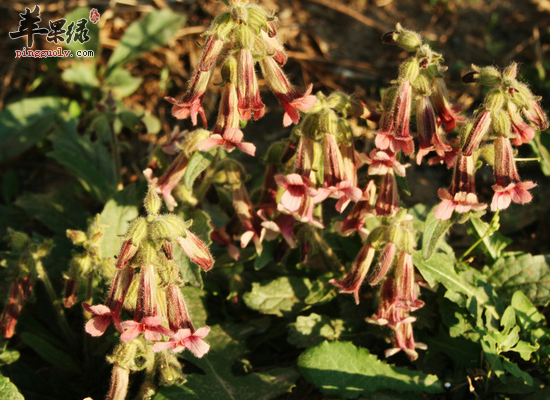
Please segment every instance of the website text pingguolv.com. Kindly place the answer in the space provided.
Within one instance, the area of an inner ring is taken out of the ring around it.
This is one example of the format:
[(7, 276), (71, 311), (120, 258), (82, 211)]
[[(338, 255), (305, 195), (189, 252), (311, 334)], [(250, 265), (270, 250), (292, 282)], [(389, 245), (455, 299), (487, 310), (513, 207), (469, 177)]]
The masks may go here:
[(76, 57), (94, 57), (94, 50), (77, 50), (73, 52), (72, 50), (64, 50), (59, 46), (56, 50), (32, 50), (25, 48), (21, 50), (15, 50), (15, 58), (27, 57), (34, 58), (42, 58), (65, 57), (74, 57), (76, 54)]

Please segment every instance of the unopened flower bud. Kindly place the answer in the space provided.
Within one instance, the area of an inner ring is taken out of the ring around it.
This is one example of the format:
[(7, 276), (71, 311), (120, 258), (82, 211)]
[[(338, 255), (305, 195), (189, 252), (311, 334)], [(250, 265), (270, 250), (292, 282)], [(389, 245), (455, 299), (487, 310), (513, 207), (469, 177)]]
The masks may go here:
[(267, 151), (266, 162), (272, 164), (277, 164), (281, 163), (281, 159), (286, 149), (286, 147), (284, 143), (280, 141), (279, 141), (272, 144)]
[(385, 90), (381, 100), (381, 111), (391, 111), (393, 108), (394, 103), (398, 88), (395, 86), (393, 86)]
[(34, 252), (34, 256), (37, 258), (41, 258), (45, 257), (50, 253), (54, 246), (54, 242), (50, 239), (51, 240), (45, 240), (41, 243), (38, 246)]
[(25, 248), (29, 242), (30, 241), (29, 236), (22, 232), (16, 231), (10, 228), (8, 228), (8, 230), (10, 245), (14, 250), (21, 250)]
[(493, 134), (497, 136), (502, 135), (505, 137), (509, 137), (511, 132), (511, 123), (510, 118), (507, 112), (502, 109), (499, 109), (492, 113), (491, 130)]
[(110, 384), (110, 388), (106, 398), (106, 400), (124, 400), (127, 394), (129, 382), (129, 375), (130, 371), (128, 369), (121, 367), (116, 363), (113, 367)]
[(159, 240), (166, 239), (171, 240), (178, 236), (182, 235), (185, 231), (186, 225), (182, 219), (177, 216), (173, 215), (164, 215), (157, 218), (152, 222), (151, 227), (151, 235), (154, 240)]
[(517, 63), (513, 62), (503, 71), (503, 76), (508, 79), (516, 79), (517, 75)]
[(241, 5), (237, 5), (233, 7), (232, 7), (230, 13), (231, 11), (231, 17), (235, 23), (240, 24), (244, 23), (242, 22), (247, 22), (248, 18), (248, 8)]
[(489, 66), (480, 69), (478, 76), (478, 82), (485, 86), (493, 86), (500, 82), (501, 78), (500, 72), (494, 67)]
[(92, 261), (90, 257), (87, 253), (82, 253), (74, 255), (70, 262), (70, 276), (79, 276), (84, 275), (90, 272), (92, 265)]
[(155, 187), (150, 184), (149, 189), (144, 202), (144, 206), (148, 215), (157, 215), (159, 212), (162, 205), (162, 201), (156, 192)]
[(63, 302), (65, 308), (69, 308), (73, 306), (75, 303), (78, 290), (78, 280), (77, 280), (73, 278), (69, 278), (66, 282), (64, 295)]
[[(151, 241), (145, 241), (140, 247), (139, 251), (141, 256), (140, 259), (143, 265), (151, 265), (155, 263), (156, 263), (158, 256), (157, 251), (154, 245)], [(142, 266), (142, 270), (143, 272), (143, 268)]]
[(413, 31), (405, 29), (398, 23), (396, 26), (396, 30), (389, 34), (385, 34), (382, 38), (385, 43), (395, 44), (407, 51), (412, 52), (416, 51), (422, 44), (422, 39), (420, 35)]
[(416, 59), (415, 58), (411, 58), (411, 59), (407, 61), (402, 64), (400, 70), (399, 77), (404, 80), (413, 81), (418, 77), (420, 70), (420, 68)]
[(247, 26), (241, 23), (236, 29), (236, 44), (237, 48), (242, 49), (250, 49), (254, 42), (254, 34), (251, 29)]
[(132, 243), (137, 246), (139, 246), (140, 242), (145, 238), (148, 232), (148, 225), (147, 221), (143, 218), (138, 218), (133, 222), (129, 228), (127, 235), (125, 237), (132, 240)]
[(495, 112), (497, 110), (502, 108), (504, 104), (504, 96), (500, 90), (494, 90), (487, 94), (485, 101), (485, 109), (491, 112)]
[(396, 246), (393, 242), (388, 242), (381, 253), (377, 264), (372, 274), (368, 277), (368, 281), (371, 286), (375, 286), (379, 284), (386, 275), (390, 268), (393, 263), (395, 257), (396, 251)]
[(87, 236), (85, 232), (77, 230), (73, 230), (67, 229), (66, 233), (68, 238), (71, 240), (74, 245), (81, 245), (87, 240)]
[(417, 77), (412, 83), (413, 88), (418, 95), (423, 96), (430, 96), (432, 93), (431, 87), (430, 83), (425, 75), (421, 74), (417, 76)]
[(526, 107), (530, 104), (534, 97), (532, 93), (526, 85), (522, 83), (515, 81), (513, 86), (509, 90), (510, 96), (512, 100), (517, 106), (521, 108)]
[(219, 39), (225, 42), (227, 40), (230, 33), (234, 26), (234, 23), (229, 12), (225, 12), (218, 16), (215, 20), (211, 29), (212, 33), (216, 35)]
[(379, 226), (371, 231), (368, 237), (368, 243), (370, 243), (373, 247), (377, 249), (377, 250), (381, 248), (383, 244), (387, 242), (387, 238), (386, 233), (387, 227), (383, 226)]
[(268, 30), (267, 15), (264, 9), (256, 5), (251, 5), (246, 9), (248, 14), (247, 22), (250, 27), (255, 30), (258, 35), (262, 29), (266, 31)]
[(237, 60), (233, 57), (228, 57), (224, 62), (222, 66), (221, 71), (222, 80), (225, 81), (229, 81), (235, 84), (237, 83), (237, 67), (238, 69)]

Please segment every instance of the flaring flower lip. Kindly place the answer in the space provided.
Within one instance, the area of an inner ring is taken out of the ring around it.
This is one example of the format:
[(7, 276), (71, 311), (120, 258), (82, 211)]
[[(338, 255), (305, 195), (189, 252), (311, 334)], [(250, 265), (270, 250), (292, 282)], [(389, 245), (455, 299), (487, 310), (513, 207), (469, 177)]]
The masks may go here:
[(232, 128), (226, 128), (223, 135), (217, 134), (213, 134), (208, 138), (198, 143), (197, 150), (203, 151), (207, 151), (217, 146), (223, 146), (228, 152), (232, 152), (236, 148), (238, 148), (245, 153), (252, 156), (255, 155), (256, 148), (254, 144), (246, 142), (242, 142), (243, 137), (243, 133), (240, 129)]
[(197, 117), (200, 113), (202, 124), (207, 128), (207, 121), (202, 103), (202, 100), (204, 96), (204, 93), (198, 94), (193, 97), (189, 99), (185, 96), (182, 100), (178, 100), (172, 97), (166, 96), (165, 100), (172, 104), (173, 104), (172, 110), (172, 114), (178, 119), (186, 119), (190, 117), (193, 125), (197, 125)]
[(310, 109), (315, 104), (316, 100), (316, 96), (311, 95), (313, 85), (311, 83), (306, 91), (303, 95), (300, 92), (296, 91), (293, 93), (294, 97), (290, 102), (285, 102), (281, 101), (285, 112), (283, 119), (283, 126), (287, 127), (293, 123), (296, 124), (299, 122), (300, 116), (298, 110), (302, 111), (306, 111)]
[(454, 211), (461, 213), (465, 213), (471, 211), (480, 211), (487, 208), (487, 204), (479, 203), (476, 193), (459, 192), (452, 196), (447, 189), (440, 188), (438, 192), (441, 202), (434, 210), (435, 217), (441, 220), (446, 220), (450, 219)]
[(207, 336), (211, 328), (206, 326), (198, 329), (194, 333), (189, 329), (181, 329), (173, 335), (169, 341), (156, 343), (153, 347), (153, 351), (157, 352), (170, 349), (172, 352), (177, 353), (187, 349), (199, 359), (209, 351), (210, 347), (203, 339)]

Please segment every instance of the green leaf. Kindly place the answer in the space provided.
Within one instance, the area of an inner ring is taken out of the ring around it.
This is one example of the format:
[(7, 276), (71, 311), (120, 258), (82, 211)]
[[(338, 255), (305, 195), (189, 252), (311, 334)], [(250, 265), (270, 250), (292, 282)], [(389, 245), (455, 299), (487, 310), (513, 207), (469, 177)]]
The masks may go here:
[(130, 222), (139, 216), (139, 211), (136, 204), (138, 203), (135, 184), (131, 184), (122, 191), (116, 193), (106, 204), (100, 216), (100, 220), (104, 227), (104, 235), (101, 243), (102, 257), (106, 258), (118, 255), (121, 244), (120, 236), (126, 234)]
[(547, 148), (550, 148), (550, 135), (546, 134), (541, 134), (541, 132), (537, 130), (534, 140), (530, 141), (529, 144), (536, 156), (541, 158), (540, 166), (542, 171), (546, 176), (550, 176), (550, 153)]
[(149, 14), (144, 18), (131, 24), (123, 35), (119, 44), (115, 49), (112, 54), (107, 65), (109, 74), (116, 68), (124, 65), (131, 61), (141, 57), (145, 52), (149, 52), (157, 47), (165, 45), (186, 22), (186, 16), (174, 12), (169, 9), (155, 10)]
[(512, 362), (505, 358), (502, 359), (502, 364), (504, 369), (515, 377), (523, 379), (524, 383), (527, 385), (531, 386), (533, 383), (533, 379), (530, 374), (527, 373), (520, 369), (518, 365)]
[(492, 284), (496, 289), (497, 293), (502, 297), (504, 301), (510, 301), (513, 295), (517, 291), (522, 291), (533, 304), (539, 306), (545, 306), (550, 300), (550, 257), (546, 255), (516, 254), (511, 254), (501, 258), (491, 267), (484, 270), (488, 277), (488, 283)]
[(255, 258), (254, 263), (254, 270), (261, 270), (270, 263), (273, 259), (273, 255), (276, 249), (280, 242), (279, 240), (274, 240), (270, 241), (265, 241), (262, 243), (263, 247), (262, 252)]
[(74, 21), (76, 25), (78, 20), (84, 18), (88, 20), (86, 27), (89, 30), (88, 35), (90, 38), (89, 42), (83, 43), (73, 40), (68, 45), (65, 41), (64, 47), (73, 51), (73, 57), (76, 57), (76, 50), (93, 50), (96, 57), (99, 57), (99, 25), (89, 22), (90, 11), (90, 7), (80, 7), (82, 8), (77, 8), (64, 16), (67, 21), (63, 28), (66, 29), (70, 23)]
[[(485, 254), (489, 256), (492, 260), (497, 260), (506, 246), (512, 242), (511, 239), (504, 236), (497, 231), (492, 234), (493, 235), (483, 237), (481, 247)], [(476, 240), (484, 236), (487, 231), (490, 227), (490, 225), (479, 218), (475, 216), (471, 216), (470, 221), (470, 233)], [(496, 222), (498, 225), (498, 220)]]
[(67, 229), (73, 229), (86, 230), (88, 214), (76, 201), (59, 191), (46, 194), (25, 193), (16, 199), (15, 204), (23, 209), (29, 217), (37, 219), (55, 233), (65, 237)]
[(91, 142), (87, 136), (79, 136), (76, 132), (76, 119), (66, 121), (64, 134), (55, 135), (52, 139), (54, 150), (47, 155), (56, 160), (70, 171), (80, 183), (85, 190), (89, 193), (97, 200), (104, 203), (116, 192), (117, 182), (112, 159), (105, 146), (98, 142)]
[(290, 276), (284, 276), (273, 280), (253, 283), (251, 291), (244, 294), (243, 299), (245, 303), (248, 307), (261, 313), (282, 316), (287, 313), (291, 313), (296, 312), (304, 308), (304, 300), (310, 292), (312, 285), (308, 278), (301, 278)]
[(80, 62), (81, 63), (76, 63), (72, 66), (64, 70), (61, 77), (66, 82), (67, 82), (82, 86), (84, 88), (95, 88), (100, 86), (100, 83), (96, 75), (97, 75), (96, 67), (94, 63), (90, 63)]
[(0, 375), (0, 400), (24, 400), (24, 398), (15, 385), (6, 377)]
[(46, 138), (52, 130), (56, 129), (57, 121), (57, 116), (64, 107), (62, 99), (58, 97), (39, 97), (25, 99), (9, 104), (0, 114), (0, 163), (4, 162), (21, 154)]
[(19, 359), (20, 355), (19, 351), (11, 349), (6, 349), (0, 353), (0, 366), (7, 365), (11, 364), (15, 362)]
[(367, 349), (358, 348), (349, 342), (325, 342), (318, 346), (307, 350), (298, 358), (298, 366), (305, 379), (319, 387), (324, 394), (337, 396), (346, 399), (355, 399), (361, 395), (388, 390), (396, 391), (402, 393), (419, 392), (438, 393), (442, 392), (442, 387), (436, 375), (430, 375), (400, 367), (395, 367), (379, 360), (375, 355), (370, 354)]
[(514, 309), (518, 324), (521, 328), (523, 333), (529, 337), (532, 344), (540, 345), (544, 353), (548, 355), (550, 351), (547, 344), (550, 339), (550, 330), (545, 326), (546, 320), (543, 314), (538, 311), (538, 310), (525, 295), (522, 291), (516, 291), (513, 295), (511, 304)]
[(211, 163), (218, 150), (219, 149), (215, 148), (205, 152), (199, 151), (194, 152), (190, 159), (185, 171), (183, 178), (183, 182), (186, 188), (190, 191), (192, 190), (194, 182), (196, 179)]
[(122, 68), (118, 68), (110, 72), (104, 82), (106, 89), (111, 90), (113, 94), (116, 98), (121, 98), (129, 96), (135, 92), (139, 87), (143, 81), (141, 77), (134, 77), (130, 72)]
[(326, 340), (332, 341), (340, 339), (342, 335), (350, 332), (352, 328), (350, 322), (342, 319), (332, 319), (328, 316), (313, 313), (308, 316), (298, 316), (295, 322), (288, 325), (288, 342), (298, 347), (311, 347), (319, 344)]
[(232, 374), (231, 368), (235, 361), (249, 350), (243, 344), (246, 333), (241, 331), (240, 335), (232, 334), (227, 330), (217, 325), (212, 327), (210, 334), (205, 339), (211, 346), (210, 352), (200, 359), (193, 358), (192, 362), (203, 370), (205, 374), (195, 374), (187, 375), (187, 382), (182, 386), (174, 385), (160, 389), (154, 400), (263, 400), (271, 399), (288, 391), (293, 385), (299, 374), (294, 368), (279, 368), (259, 373), (253, 373), (243, 376), (236, 376)]
[(54, 346), (46, 340), (34, 334), (27, 332), (25, 332), (20, 335), (22, 341), (31, 348), (41, 357), (46, 361), (58, 368), (65, 371), (74, 372), (80, 372), (80, 367), (76, 361), (68, 354)]
[(458, 217), (458, 213), (453, 213), (453, 216), (447, 220), (441, 220), (435, 217), (434, 212), (435, 206), (429, 213), (425, 222), (422, 240), (422, 254), (425, 259), (429, 259), (439, 246), (441, 240)]
[(480, 347), (478, 343), (464, 338), (463, 336), (456, 337), (452, 337), (441, 329), (440, 330), (437, 336), (424, 336), (421, 340), (428, 345), (428, 352), (424, 361), (429, 363), (428, 359), (432, 356), (441, 353), (446, 354), (452, 361), (455, 369), (468, 368), (475, 368), (479, 365), (480, 351)]

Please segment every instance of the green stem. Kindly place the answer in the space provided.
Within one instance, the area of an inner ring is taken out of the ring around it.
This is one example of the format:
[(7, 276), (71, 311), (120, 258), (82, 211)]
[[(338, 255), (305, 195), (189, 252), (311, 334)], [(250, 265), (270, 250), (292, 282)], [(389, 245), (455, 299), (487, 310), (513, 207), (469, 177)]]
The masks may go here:
[(47, 273), (40, 260), (35, 260), (35, 268), (38, 278), (43, 282), (50, 300), (53, 305), (56, 312), (56, 316), (59, 324), (62, 330), (66, 337), (70, 342), (70, 344), (74, 346), (76, 342), (74, 335), (66, 319), (63, 306), (58, 298), (51, 282)]
[(336, 268), (333, 268), (334, 272), (341, 273), (345, 271), (345, 267), (343, 266), (338, 258), (330, 246), (326, 242), (319, 233), (318, 229), (312, 229), (311, 231), (314, 239), (319, 245), (322, 251), (332, 262), (332, 265)]
[(122, 190), (122, 182), (121, 163), (120, 148), (117, 135), (115, 134), (113, 123), (109, 123), (109, 127), (111, 143), (111, 148), (114, 166), (117, 185), (117, 190)]
[(499, 217), (499, 211), (501, 210), (497, 210), (494, 214), (492, 219), (485, 233), (473, 244), (467, 249), (459, 259), (458, 262), (462, 262), (465, 257), (469, 254), (486, 238), (490, 236), (496, 231), (495, 226), (495, 224)]

